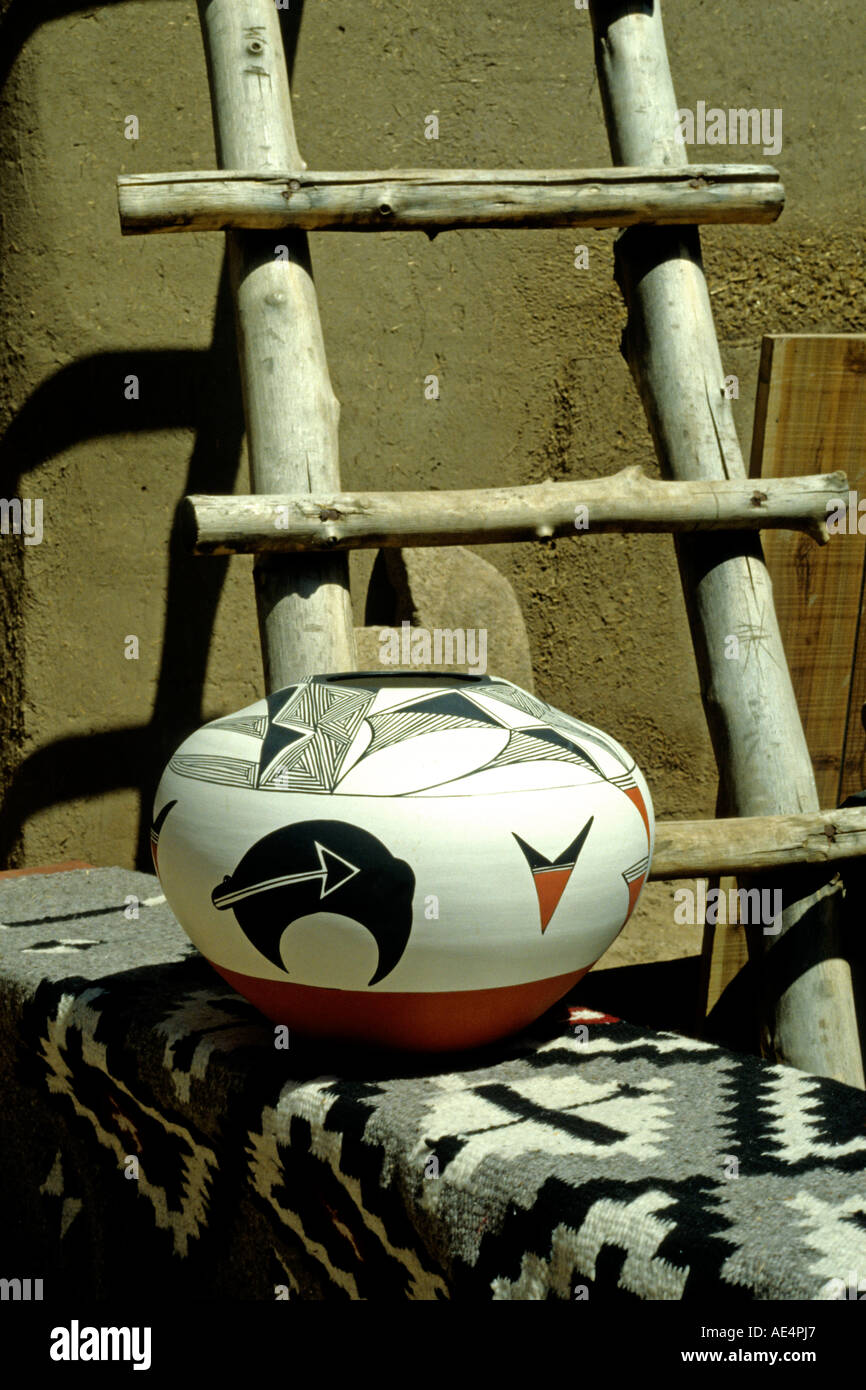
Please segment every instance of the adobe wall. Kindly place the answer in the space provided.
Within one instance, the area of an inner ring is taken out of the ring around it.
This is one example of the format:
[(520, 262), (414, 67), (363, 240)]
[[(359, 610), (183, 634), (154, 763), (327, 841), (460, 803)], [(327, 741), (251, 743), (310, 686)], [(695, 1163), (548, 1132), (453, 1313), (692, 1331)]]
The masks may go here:
[[(10, 867), (68, 860), (147, 867), (145, 839), (156, 778), (174, 747), (197, 723), (251, 702), (262, 690), (250, 560), (192, 560), (172, 533), (175, 508), (183, 494), (249, 489), (221, 235), (121, 238), (113, 184), (118, 173), (216, 167), (208, 92), (196, 7), (181, 0), (89, 6), (0, 2), (5, 87), (0, 122), (3, 181), (0, 384), (0, 494), (43, 499), (42, 544), (0, 537), (0, 611), (3, 615), (2, 768), (7, 794), (1, 855)], [(342, 476), (346, 489), (478, 487), (609, 473), (636, 462), (655, 467), (640, 404), (618, 349), (625, 313), (612, 278), (614, 232), (448, 232), (431, 243), (422, 234), (316, 235), (311, 246), (332, 380), (341, 405)], [(610, 162), (595, 80), (588, 15), (564, 0), (438, 5), (381, 0), (306, 0), (295, 66), (294, 98), (299, 145), (310, 168), (603, 166)], [(865, 214), (857, 168), (863, 137), (861, 0), (831, 0), (820, 7), (732, 0), (714, 5), (666, 4), (666, 31), (679, 103), (781, 108), (787, 209), (775, 227), (706, 229), (703, 246), (726, 370), (740, 379), (737, 421), (747, 457), (761, 334), (767, 331), (863, 331)], [(537, 693), (618, 736), (640, 760), (661, 816), (694, 817), (714, 813), (715, 776), (670, 538), (587, 536), (550, 546), (486, 547), (479, 551), (513, 584), (528, 628)], [(712, 147), (690, 157), (764, 163), (761, 151)], [(574, 268), (575, 244), (589, 246), (589, 269)], [(424, 139), (427, 115), (439, 115), (439, 140)], [(425, 399), (424, 379), (439, 376), (439, 400)], [(138, 116), (139, 140), (123, 137), (127, 115)], [(124, 397), (129, 376), (139, 377), (139, 400)]]

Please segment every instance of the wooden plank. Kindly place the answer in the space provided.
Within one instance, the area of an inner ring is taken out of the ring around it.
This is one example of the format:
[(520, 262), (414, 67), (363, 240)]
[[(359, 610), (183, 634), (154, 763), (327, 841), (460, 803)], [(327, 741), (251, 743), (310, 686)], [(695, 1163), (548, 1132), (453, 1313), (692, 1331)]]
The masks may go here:
[[(866, 788), (866, 621), (864, 617), (865, 602), (861, 606), (856, 648), (853, 654), (853, 670), (851, 696), (843, 757), (840, 800)], [(866, 586), (866, 574), (864, 574), (864, 586)]]
[(769, 223), (780, 215), (785, 199), (778, 171), (772, 166), (705, 165), (688, 169), (568, 170), (411, 170), (345, 172), (309, 171), (299, 167), (275, 173), (233, 171), (120, 176), (117, 183), (121, 227), (125, 234), (228, 229), (381, 230), (445, 230), (460, 227), (622, 227), (645, 221), (659, 224), (722, 223)]
[(637, 465), (610, 477), (507, 488), (436, 492), (332, 493), (311, 495), (195, 496), (185, 499), (184, 519), (193, 548), (198, 555), (414, 546), (464, 545), (626, 531), (645, 532), (792, 527), (820, 542), (828, 540), (825, 523), (827, 500), (847, 487), (844, 473), (794, 481), (775, 479), (757, 488), (746, 480), (674, 482), (649, 479)]
[[(845, 529), (820, 557), (788, 535), (765, 537), (764, 550), (773, 584), (777, 614), (823, 805), (833, 805), (866, 786), (866, 739), (860, 713), (866, 697), (866, 673), (863, 595), (866, 553), (866, 334), (817, 335), (775, 334), (763, 338), (750, 476), (764, 478), (845, 469), (855, 498), (845, 517)], [(858, 516), (857, 505), (861, 499), (865, 506)]]
[(757, 1052), (760, 1048), (759, 1012), (760, 1005), (754, 972), (750, 969), (749, 938), (761, 935), (762, 924), (752, 927), (740, 921), (736, 898), (737, 880), (724, 876), (712, 882), (724, 895), (724, 912), (730, 915), (726, 922), (705, 923), (704, 932), (699, 1007), (693, 1025), (696, 1035), (715, 1042), (721, 1042), (739, 1051)]
[[(799, 865), (830, 865), (866, 855), (866, 808), (856, 807), (803, 814), (731, 818), (697, 821), (656, 821), (656, 838), (649, 879), (660, 880), (734, 875), (737, 879)], [(785, 880), (780, 876), (773, 885), (782, 890), (786, 908)], [(742, 888), (752, 888), (752, 883), (742, 883)]]
[(709, 881), (718, 890), (725, 905), (725, 920), (711, 923), (705, 921), (702, 957), (707, 969), (702, 1011), (704, 1016), (710, 1013), (734, 978), (748, 964), (748, 946), (745, 931), (740, 922), (740, 899), (738, 895), (738, 879), (725, 875)]
[[(330, 383), (305, 233), (286, 232), (287, 258), (275, 258), (272, 237), (254, 232), (230, 232), (227, 237), (235, 308), (252, 482), (255, 492), (339, 490), (338, 405)], [(285, 58), (277, 10), (272, 0), (199, 0), (219, 157), (222, 165), (270, 170), (303, 166), (294, 131)], [(267, 556), (256, 562), (256, 593), (267, 689), (283, 688), (305, 673), (350, 670), (355, 666), (353, 621), (350, 602), (347, 558), (341, 554), (306, 557)]]
[[(703, 1037), (707, 1035), (708, 1017), (729, 986), (748, 964), (748, 940), (744, 930), (732, 928), (727, 921), (723, 924), (704, 920), (703, 930), (698, 1008), (698, 1030)], [(731, 901), (730, 890), (738, 887), (737, 878), (730, 875), (716, 875), (711, 881), (713, 886), (725, 895), (725, 902)], [(716, 807), (716, 817), (727, 817), (730, 810), (719, 795)], [(754, 1019), (755, 1027), (753, 1036), (757, 1037), (757, 1019)], [(739, 922), (739, 913), (734, 913), (735, 920)]]
[[(773, 606), (772, 589), (757, 536), (719, 533), (700, 537), (677, 537), (677, 551), (707, 719), (719, 769), (723, 802), (737, 816), (817, 811), (818, 795)], [(643, 400), (663, 475), (677, 478), (746, 476), (730, 405), (721, 392), (724, 377), (702, 263), (698, 230), (636, 227), (621, 233), (616, 246), (617, 276), (630, 312), (623, 347)], [(825, 870), (793, 873), (779, 882), (786, 903), (781, 934), (759, 943), (765, 1014), (764, 1049), (778, 1060), (863, 1087), (863, 1063), (840, 911), (842, 894)], [(628, 166), (686, 165), (686, 149), (678, 140), (677, 106), (665, 47), (660, 3), (636, 6), (629, 0), (590, 0), (599, 82), (613, 159)], [(748, 637), (742, 660), (730, 660), (730, 635), (742, 630)]]

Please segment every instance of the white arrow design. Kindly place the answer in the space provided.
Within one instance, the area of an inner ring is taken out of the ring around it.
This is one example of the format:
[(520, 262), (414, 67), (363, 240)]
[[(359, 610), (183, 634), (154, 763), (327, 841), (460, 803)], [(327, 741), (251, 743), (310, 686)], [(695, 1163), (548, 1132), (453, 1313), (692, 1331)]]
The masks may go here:
[(213, 905), (221, 911), (246, 898), (292, 884), (321, 879), (321, 900), (341, 887), (359, 873), (360, 869), (320, 843), (314, 841), (321, 868), (317, 870), (279, 876), (244, 888), (224, 892), (217, 888), (212, 895)]

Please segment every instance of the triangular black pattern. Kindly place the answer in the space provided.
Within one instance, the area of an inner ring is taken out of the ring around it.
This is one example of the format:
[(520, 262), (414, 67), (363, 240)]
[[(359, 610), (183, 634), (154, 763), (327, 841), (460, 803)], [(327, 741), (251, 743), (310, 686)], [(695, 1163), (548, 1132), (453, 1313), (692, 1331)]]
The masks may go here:
[(604, 775), (599, 766), (583, 746), (577, 743), (575, 737), (565, 736), (553, 729), (539, 728), (522, 731), (528, 736), (537, 741), (547, 744), (553, 750), (559, 749), (576, 757), (578, 761), (592, 768), (602, 778)]
[(310, 771), (302, 766), (298, 766), (282, 771), (276, 776), (273, 784), (267, 790), (301, 792), (313, 794), (321, 793), (328, 789), (323, 786), (317, 770)]
[(206, 755), (186, 754), (177, 754), (170, 760), (169, 768), (179, 775), (205, 782), (242, 787), (254, 787), (256, 783), (257, 764), (243, 760)]
[(266, 787), (272, 783), (277, 772), (291, 757), (297, 745), (310, 738), (311, 734), (309, 730), (289, 728), (271, 721), (262, 745), (259, 762), (259, 786)]
[(501, 686), (484, 687), (483, 693), (485, 697), (497, 700), (542, 721), (577, 744), (586, 758), (595, 766), (600, 776), (606, 776), (586, 750), (585, 744), (594, 745), (609, 754), (624, 768), (629, 767), (617, 745), (602, 732), (554, 708), (539, 701), (525, 692)]
[(548, 720), (552, 712), (551, 708), (526, 692), (519, 689), (497, 684), (483, 687), (478, 693), (489, 699), (496, 700), (540, 720)]
[(338, 779), (340, 766), (344, 758), (348, 744), (348, 740), (334, 738), (320, 730), (316, 740), (315, 747), (324, 787), (328, 790), (332, 790)]
[(274, 790), (283, 786), (282, 777), (286, 770), (297, 765), (303, 754), (304, 750), (314, 739), (315, 735), (309, 731), (298, 731), (297, 737), (285, 745), (267, 765), (261, 768), (257, 785), (264, 790)]
[(265, 697), (268, 710), (268, 718), (270, 722), (281, 722), (284, 718), (292, 703), (296, 698), (299, 687), (293, 686), (269, 694)]
[[(631, 770), (635, 764), (624, 761), (622, 750), (601, 731), (550, 707), (546, 717), (551, 726), (582, 743), (589, 743), (608, 753), (612, 757), (625, 769)], [(611, 778), (607, 780), (619, 780)]]
[(576, 747), (561, 740), (542, 737), (547, 732), (539, 729), (537, 734), (532, 730), (513, 731), (505, 748), (480, 771), (502, 766), (545, 761), (559, 761), (583, 767), (600, 775), (599, 770), (592, 760), (582, 755)]
[(314, 682), (299, 687), (280, 713), (280, 719), (288, 719), (312, 729), (318, 725), (323, 715), (327, 713), (333, 702), (333, 692), (325, 685)]
[(465, 720), (469, 724), (501, 727), (500, 722), (488, 711), (477, 704), (468, 696), (458, 691), (447, 691), (412, 701), (399, 707), (402, 713), (420, 712), (428, 716), (438, 715), (444, 718)]
[(291, 752), (285, 762), (264, 785), (275, 791), (333, 791), (339, 769), (346, 752), (346, 743), (341, 739), (329, 738), (327, 734), (318, 733), (315, 738), (310, 738), (303, 747)]
[(249, 735), (260, 739), (264, 737), (268, 726), (268, 715), (263, 715), (236, 716), (214, 721), (207, 727), (224, 729)]
[(332, 699), (328, 709), (322, 716), (319, 722), (319, 728), (332, 735), (342, 738), (348, 743), (355, 735), (373, 701), (373, 696), (368, 692), (358, 692), (338, 690), (331, 692)]
[(441, 714), (410, 713), (401, 708), (368, 717), (368, 721), (373, 731), (373, 738), (361, 756), (365, 757), (384, 748), (424, 734), (440, 732), (450, 729), (485, 727), (463, 717), (448, 716)]

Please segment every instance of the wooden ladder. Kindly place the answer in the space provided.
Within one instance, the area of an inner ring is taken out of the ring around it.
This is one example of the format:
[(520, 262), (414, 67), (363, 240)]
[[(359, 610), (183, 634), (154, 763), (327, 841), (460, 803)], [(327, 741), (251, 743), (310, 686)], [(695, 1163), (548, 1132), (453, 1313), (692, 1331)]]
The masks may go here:
[[(310, 172), (296, 143), (279, 16), (273, 0), (199, 0), (221, 171), (121, 177), (117, 182), (123, 232), (226, 230), (235, 304), (253, 497), (185, 499), (193, 545), (200, 554), (256, 553), (255, 583), (267, 689), (281, 688), (305, 674), (356, 669), (346, 550), (355, 547), (461, 544), (575, 535), (576, 506), (585, 506), (590, 531), (671, 531), (675, 542), (708, 723), (720, 774), (719, 821), (658, 824), (653, 879), (735, 872), (748, 887), (748, 875), (774, 869), (783, 892), (782, 931), (772, 937), (752, 929), (749, 948), (761, 981), (763, 1049), (775, 1059), (863, 1087), (864, 1073), (849, 963), (843, 948), (837, 861), (866, 853), (866, 810), (822, 811), (775, 615), (758, 529), (785, 526), (826, 541), (827, 500), (848, 488), (844, 474), (749, 482), (736, 435), (702, 264), (698, 223), (772, 222), (785, 198), (776, 170), (765, 166), (691, 165), (677, 136), (676, 106), (658, 0), (637, 7), (625, 0), (590, 0), (598, 77), (614, 167), (607, 170)], [(307, 230), (440, 230), (471, 227), (588, 227), (625, 227), (615, 244), (616, 276), (629, 312), (623, 347), (647, 414), (663, 481), (651, 481), (635, 468), (608, 479), (459, 493), (346, 494), (339, 491), (338, 406), (329, 378), (308, 251)], [(728, 660), (731, 634), (758, 634), (745, 661)]]

